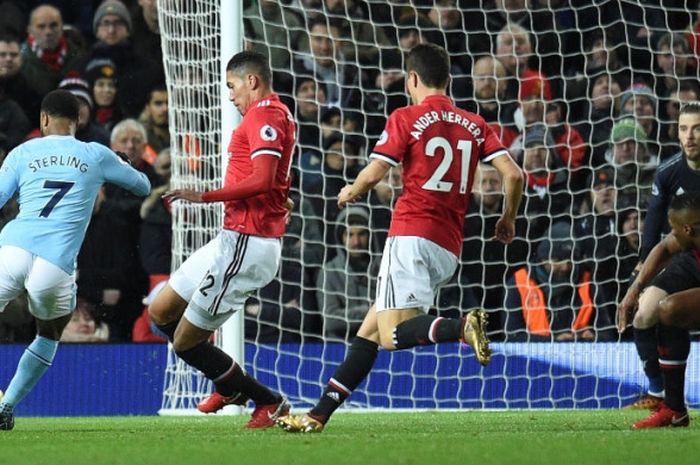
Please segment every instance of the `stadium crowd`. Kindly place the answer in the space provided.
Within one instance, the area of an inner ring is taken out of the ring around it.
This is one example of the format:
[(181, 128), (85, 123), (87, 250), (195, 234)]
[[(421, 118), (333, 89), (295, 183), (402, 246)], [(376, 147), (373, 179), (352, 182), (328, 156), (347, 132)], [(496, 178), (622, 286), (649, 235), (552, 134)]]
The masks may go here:
[[(490, 239), (501, 210), (502, 184), (496, 170), (484, 164), (474, 176), (474, 191), (465, 225), (465, 242), (458, 272), (436, 301), (436, 310), (453, 316), (477, 306), (490, 311), (490, 336), (498, 340), (608, 341), (619, 337), (614, 329), (615, 309), (625, 293), (632, 269), (646, 256), (666, 225), (665, 215), (650, 215), (652, 235), (641, 235), (652, 197), (656, 170), (680, 156), (677, 120), (680, 103), (699, 99), (700, 16), (697, 1), (591, 2), (580, 0), (393, 0), (248, 0), (244, 2), (245, 47), (267, 55), (273, 70), (273, 87), (296, 116), (298, 131), (292, 197), (296, 205), (284, 240), (280, 275), (246, 305), (246, 337), (256, 341), (349, 340), (354, 334), (374, 296), (374, 270), (385, 241), (393, 204), (401, 192), (401, 167), (394, 168), (363, 202), (339, 212), (335, 196), (365, 165), (368, 151), (379, 137), (388, 114), (407, 103), (402, 72), (404, 53), (420, 42), (442, 44), (450, 52), (453, 79), (449, 91), (458, 106), (479, 114), (495, 129), (527, 176), (517, 240), (507, 246)], [(161, 198), (170, 180), (170, 140), (168, 108), (156, 1), (2, 1), (0, 20), (0, 159), (23, 140), (37, 136), (38, 107), (43, 95), (54, 88), (66, 88), (82, 100), (79, 140), (100, 142), (122, 152), (151, 180), (154, 192), (144, 201), (110, 184), (101, 189), (78, 261), (79, 312), (64, 336), (70, 341), (161, 341), (144, 314), (144, 297), (171, 273), (171, 220), (169, 203)], [(0, 342), (25, 342), (33, 338), (33, 322), (20, 299), (0, 314)], [(0, 226), (17, 214), (16, 202), (0, 212)]]

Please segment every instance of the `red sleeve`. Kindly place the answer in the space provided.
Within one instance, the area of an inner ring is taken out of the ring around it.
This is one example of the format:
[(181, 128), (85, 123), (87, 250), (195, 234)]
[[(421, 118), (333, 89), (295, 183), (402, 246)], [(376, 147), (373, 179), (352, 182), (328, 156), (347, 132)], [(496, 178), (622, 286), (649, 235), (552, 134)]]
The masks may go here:
[(408, 147), (408, 138), (411, 134), (407, 134), (405, 123), (400, 110), (396, 110), (388, 118), (385, 128), (370, 155), (370, 158), (378, 158), (388, 163), (393, 166), (396, 166), (402, 162)]
[(283, 153), (286, 133), (286, 120), (287, 116), (278, 108), (267, 106), (254, 108), (250, 116), (251, 120), (247, 127), (247, 137), (249, 145), (251, 158), (255, 158), (258, 155), (271, 155), (281, 158)]
[(499, 156), (503, 152), (507, 153), (506, 149), (497, 135), (489, 124), (483, 124), (484, 132), (484, 141), (481, 148), (481, 161), (490, 162), (495, 156)]
[(278, 157), (265, 154), (258, 154), (253, 159), (253, 169), (251, 175), (235, 185), (208, 192), (202, 193), (202, 200), (206, 202), (237, 200), (248, 198), (271, 190), (279, 161)]

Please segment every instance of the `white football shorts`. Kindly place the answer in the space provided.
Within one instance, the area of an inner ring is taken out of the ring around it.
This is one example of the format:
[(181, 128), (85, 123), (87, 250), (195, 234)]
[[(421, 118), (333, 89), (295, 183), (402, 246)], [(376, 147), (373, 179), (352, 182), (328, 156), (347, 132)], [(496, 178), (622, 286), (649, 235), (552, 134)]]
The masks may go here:
[(396, 236), (388, 238), (383, 251), (377, 283), (375, 308), (377, 312), (389, 309), (421, 308), (426, 313), (433, 304), (435, 296), (439, 288), (450, 280), (456, 270), (458, 259), (453, 253), (431, 241), (421, 237), (407, 236)]
[(76, 308), (76, 292), (75, 273), (69, 274), (57, 266), (30, 252), (21, 248), (5, 245), (0, 248), (0, 311), (4, 310), (8, 303), (26, 291), (28, 299), (29, 310), (33, 316), (40, 320), (53, 320), (69, 314)]
[(211, 331), (218, 329), (234, 312), (243, 308), (245, 302), (251, 294), (268, 284), (277, 275), (281, 254), (281, 240), (277, 238), (267, 238), (243, 234), (228, 230), (223, 230), (212, 240), (189, 257), (170, 277), (169, 284), (176, 293), (189, 302), (184, 315), (189, 322), (200, 328)]

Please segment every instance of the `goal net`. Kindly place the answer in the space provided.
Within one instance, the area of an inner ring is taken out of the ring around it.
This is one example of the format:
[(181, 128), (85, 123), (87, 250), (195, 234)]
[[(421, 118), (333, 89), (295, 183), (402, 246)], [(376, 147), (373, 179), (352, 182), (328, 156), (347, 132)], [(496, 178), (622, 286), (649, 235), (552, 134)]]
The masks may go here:
[[(465, 242), (457, 274), (441, 291), (431, 312), (457, 318), (474, 306), (487, 309), (495, 358), (487, 368), (480, 368), (469, 348), (453, 343), (394, 353), (382, 351), (373, 372), (346, 403), (351, 408), (405, 408), (620, 407), (644, 391), (647, 385), (629, 333), (619, 336), (615, 328), (615, 312), (640, 253), (641, 232), (657, 166), (679, 153), (676, 122), (679, 102), (698, 99), (696, 11), (679, 2), (521, 0), (351, 1), (314, 0), (246, 1), (235, 23), (245, 33), (242, 47), (268, 55), (273, 72), (273, 86), (294, 113), (299, 127), (292, 196), (296, 204), (283, 244), (282, 263), (277, 278), (248, 301), (244, 316), (246, 369), (252, 376), (284, 395), (298, 408), (313, 404), (341, 360), (374, 296), (376, 269), (387, 233), (392, 205), (401, 191), (401, 170), (396, 168), (364, 199), (342, 213), (336, 208), (336, 193), (363, 168), (391, 110), (408, 104), (402, 74), (406, 50), (423, 41), (445, 45), (451, 58), (450, 94), (458, 106), (481, 115), (499, 135), (528, 176), (515, 242), (507, 247), (490, 239), (502, 205), (502, 184), (493, 170), (483, 165), (474, 176), (474, 192), (465, 227)], [(221, 1), (159, 0), (159, 14), (170, 101), (170, 125), (173, 136), (173, 184), (207, 190), (221, 185), (222, 148), (231, 135), (221, 131), (222, 113), (230, 103), (220, 100), (223, 83), (222, 66), (231, 56), (221, 51), (221, 34), (232, 24), (220, 22)], [(174, 212), (174, 267), (216, 234), (222, 222), (220, 205), (176, 205)], [(213, 387), (171, 354), (167, 369), (163, 409), (188, 412)], [(700, 405), (700, 386), (693, 384), (697, 346), (693, 344), (687, 393), (689, 405)], [(351, 232), (369, 228), (368, 240), (350, 241)]]

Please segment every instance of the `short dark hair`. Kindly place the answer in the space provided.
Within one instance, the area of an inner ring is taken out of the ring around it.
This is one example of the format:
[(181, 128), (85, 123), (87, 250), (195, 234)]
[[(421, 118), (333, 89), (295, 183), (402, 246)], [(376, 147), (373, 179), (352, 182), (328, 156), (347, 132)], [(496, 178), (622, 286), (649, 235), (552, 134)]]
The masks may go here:
[(700, 101), (693, 101), (687, 102), (682, 104), (679, 111), (679, 116), (685, 114), (700, 114)]
[(7, 31), (4, 31), (0, 32), (0, 42), (12, 43), (16, 43), (21, 46), (22, 41), (20, 37), (17, 35), (11, 32)]
[(41, 111), (52, 117), (61, 118), (66, 118), (72, 121), (77, 122), (79, 118), (79, 113), (80, 105), (76, 96), (66, 90), (58, 89), (49, 92), (43, 99), (41, 105)]
[(412, 71), (416, 72), (426, 86), (438, 89), (446, 87), (450, 76), (450, 64), (448, 55), (444, 48), (434, 44), (427, 43), (417, 45), (411, 49), (406, 60), (406, 68), (407, 72)]
[(259, 76), (265, 85), (269, 86), (272, 80), (270, 67), (266, 56), (257, 52), (251, 51), (243, 51), (234, 55), (229, 61), (226, 68), (226, 72), (231, 72), (238, 74), (250, 73)]
[(697, 212), (700, 212), (700, 192), (696, 191), (688, 191), (676, 196), (670, 201), (669, 210), (679, 211), (680, 210), (689, 210)]

